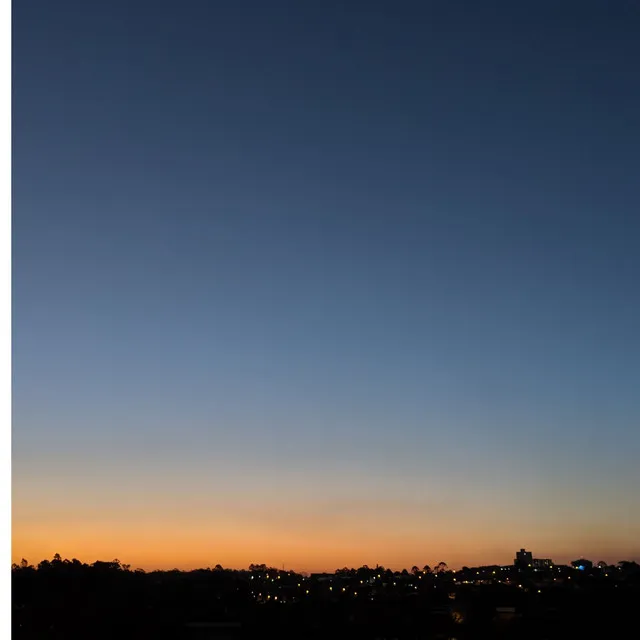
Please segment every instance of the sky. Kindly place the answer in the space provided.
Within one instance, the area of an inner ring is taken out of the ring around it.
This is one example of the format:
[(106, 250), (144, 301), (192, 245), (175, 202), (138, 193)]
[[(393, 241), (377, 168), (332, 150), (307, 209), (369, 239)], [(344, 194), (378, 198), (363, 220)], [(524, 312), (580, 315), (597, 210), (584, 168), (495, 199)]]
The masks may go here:
[(309, 1), (23, 0), (13, 6), (13, 558), (37, 562), (56, 553), (88, 562), (115, 558), (141, 568), (246, 567), (253, 561), (312, 572), (365, 564), (402, 568), (445, 561), (451, 566), (511, 562), (520, 546), (556, 561), (640, 559), (640, 250), (640, 38), (640, 3), (633, 1)]

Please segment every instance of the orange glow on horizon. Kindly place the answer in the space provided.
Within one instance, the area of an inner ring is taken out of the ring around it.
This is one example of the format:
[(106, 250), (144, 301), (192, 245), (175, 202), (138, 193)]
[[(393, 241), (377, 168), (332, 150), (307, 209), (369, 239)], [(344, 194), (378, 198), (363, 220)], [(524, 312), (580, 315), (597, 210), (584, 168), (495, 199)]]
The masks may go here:
[(326, 480), (317, 492), (313, 481), (287, 477), (280, 487), (253, 482), (250, 488), (234, 486), (230, 481), (218, 495), (210, 495), (207, 483), (182, 478), (166, 486), (112, 485), (45, 482), (14, 484), (13, 499), (12, 562), (25, 558), (35, 564), (56, 554), (88, 563), (116, 558), (136, 569), (189, 569), (220, 565), (241, 570), (256, 562), (310, 572), (379, 564), (396, 570), (445, 562), (452, 568), (490, 564), (512, 564), (515, 552), (524, 546), (535, 554), (563, 564), (580, 556), (611, 562), (639, 557), (636, 526), (611, 526), (620, 522), (613, 511), (602, 510), (596, 519), (584, 520), (577, 506), (568, 519), (566, 503), (547, 502), (545, 509), (520, 509), (517, 501), (512, 505), (499, 495), (490, 500), (475, 497), (468, 486), (427, 489), (410, 487), (387, 494), (353, 487), (355, 482), (342, 477), (335, 488)]
[[(488, 532), (481, 536), (462, 533), (441, 532), (424, 539), (414, 534), (396, 534), (344, 535), (337, 531), (330, 532), (320, 528), (317, 534), (303, 537), (283, 532), (273, 535), (265, 531), (223, 528), (207, 533), (175, 523), (159, 527), (153, 524), (131, 526), (105, 523), (76, 524), (69, 526), (63, 524), (39, 528), (26, 527), (20, 524), (13, 527), (12, 563), (26, 557), (33, 565), (58, 553), (64, 558), (77, 558), (86, 563), (117, 558), (134, 568), (153, 569), (191, 569), (221, 565), (226, 568), (239, 569), (247, 568), (251, 563), (264, 563), (272, 566), (310, 572), (331, 571), (344, 566), (353, 567), (381, 564), (394, 570), (444, 561), (452, 568), (490, 564), (511, 564), (518, 545), (505, 543), (499, 547), (495, 545), (495, 536)], [(604, 559), (613, 563), (630, 555), (626, 552), (590, 545), (594, 561)], [(528, 545), (540, 557), (551, 557), (557, 562), (568, 562), (573, 556), (570, 549), (559, 547), (556, 554)], [(578, 546), (573, 555), (586, 555), (577, 550), (585, 547)]]

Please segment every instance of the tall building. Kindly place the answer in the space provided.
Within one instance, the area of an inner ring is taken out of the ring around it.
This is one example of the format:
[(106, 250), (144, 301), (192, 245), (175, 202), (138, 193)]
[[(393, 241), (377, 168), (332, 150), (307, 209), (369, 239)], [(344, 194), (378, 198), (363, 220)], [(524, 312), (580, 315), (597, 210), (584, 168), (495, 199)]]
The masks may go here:
[(514, 561), (514, 565), (515, 567), (524, 569), (532, 566), (533, 560), (532, 552), (526, 551), (523, 547), (521, 550), (516, 553), (516, 557)]

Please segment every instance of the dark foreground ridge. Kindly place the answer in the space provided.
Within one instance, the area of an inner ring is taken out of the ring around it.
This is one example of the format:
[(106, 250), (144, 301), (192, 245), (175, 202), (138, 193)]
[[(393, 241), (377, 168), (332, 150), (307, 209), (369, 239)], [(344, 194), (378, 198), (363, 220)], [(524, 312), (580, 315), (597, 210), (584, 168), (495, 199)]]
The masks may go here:
[(25, 560), (12, 567), (12, 638), (177, 638), (192, 639), (277, 638), (434, 639), (453, 640), (502, 638), (540, 640), (627, 637), (640, 637), (637, 614), (640, 604), (640, 565), (626, 560), (613, 566), (580, 559), (568, 566), (558, 566), (549, 561), (531, 561), (523, 549), (513, 565), (481, 567), (450, 571), (445, 564), (395, 572), (380, 566), (338, 570), (333, 574), (304, 575), (255, 564), (244, 570), (228, 570), (220, 567), (188, 571), (136, 571), (116, 560), (88, 565), (76, 560), (63, 560), (59, 555), (34, 567)]

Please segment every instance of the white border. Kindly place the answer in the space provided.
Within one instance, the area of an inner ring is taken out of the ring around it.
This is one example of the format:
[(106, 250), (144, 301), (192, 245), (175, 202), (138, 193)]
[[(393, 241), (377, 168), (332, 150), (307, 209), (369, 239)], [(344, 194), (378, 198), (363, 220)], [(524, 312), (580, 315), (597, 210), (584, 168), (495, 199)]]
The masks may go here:
[(11, 479), (11, 296), (11, 71), (12, 27), (11, 0), (4, 0), (0, 5), (0, 92), (0, 209), (1, 213), (0, 234), (0, 410), (2, 417), (0, 421), (0, 462), (1, 486), (0, 507), (2, 515), (0, 530), (1, 567), (0, 590), (0, 629), (5, 628), (7, 633), (0, 633), (1, 637), (11, 637)]

